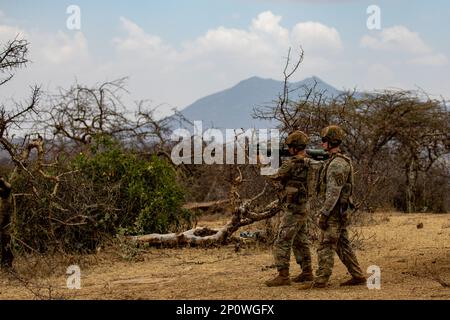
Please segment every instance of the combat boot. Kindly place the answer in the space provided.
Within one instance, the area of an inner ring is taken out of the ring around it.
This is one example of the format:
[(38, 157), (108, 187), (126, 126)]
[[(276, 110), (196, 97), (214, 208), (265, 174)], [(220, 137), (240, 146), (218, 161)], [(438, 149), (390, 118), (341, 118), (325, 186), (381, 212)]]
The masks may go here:
[(300, 283), (304, 282), (313, 281), (314, 279), (314, 277), (311, 269), (307, 270), (302, 271), (302, 273), (292, 279), (293, 282)]
[(291, 284), (289, 276), (289, 269), (283, 269), (279, 270), (279, 275), (272, 279), (265, 282), (265, 284), (269, 287), (280, 286), (289, 285)]
[(307, 282), (303, 284), (298, 288), (301, 290), (305, 290), (317, 288), (324, 288), (328, 285), (327, 284), (326, 282), (321, 282), (314, 280), (313, 281)]
[(351, 279), (340, 284), (340, 286), (352, 286), (364, 284), (366, 283), (366, 278), (362, 277), (352, 277)]

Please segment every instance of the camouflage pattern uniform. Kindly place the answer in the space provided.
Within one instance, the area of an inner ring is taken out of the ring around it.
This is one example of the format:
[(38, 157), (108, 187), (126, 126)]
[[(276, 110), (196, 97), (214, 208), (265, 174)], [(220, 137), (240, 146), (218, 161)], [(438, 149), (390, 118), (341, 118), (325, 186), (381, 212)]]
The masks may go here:
[[(283, 163), (276, 174), (270, 178), (281, 183), (283, 190), (283, 211), (282, 218), (278, 233), (273, 249), (273, 254), (276, 267), (280, 275), (274, 279), (267, 281), (265, 285), (272, 286), (285, 285), (290, 284), (289, 273), (290, 258), (292, 249), (294, 253), (296, 261), (300, 266), (303, 273), (294, 279), (295, 283), (313, 279), (310, 248), (307, 223), (308, 213), (308, 198), (310, 190), (309, 186), (310, 180), (314, 178), (312, 174), (313, 170), (309, 170), (314, 161), (302, 155), (296, 155)], [(294, 146), (293, 140), (298, 140), (303, 149), (306, 146), (308, 139), (307, 135), (300, 131), (296, 131), (289, 136), (286, 142)]]
[(283, 204), (283, 214), (277, 238), (274, 244), (273, 253), (277, 270), (289, 268), (290, 257), (292, 248), (297, 262), (301, 267), (303, 271), (311, 272), (311, 256), (309, 246), (307, 222), (308, 215), (307, 188), (308, 168), (310, 159), (299, 156), (295, 156), (284, 163), (283, 163), (276, 175), (271, 178), (278, 180), (285, 186), (285, 201)]
[(12, 213), (11, 202), (11, 185), (2, 178), (0, 178), (0, 262), (1, 267), (12, 267), (13, 256), (10, 245), (10, 239), (11, 241), (10, 233), (11, 211)]
[(323, 284), (327, 283), (332, 273), (334, 262), (334, 253), (335, 251), (354, 279), (363, 280), (364, 276), (351, 246), (348, 235), (347, 227), (349, 211), (353, 208), (352, 197), (354, 181), (353, 180), (353, 170), (351, 159), (340, 153), (334, 153), (331, 158), (327, 161), (320, 175), (320, 193), (325, 196), (325, 201), (320, 211), (321, 215), (326, 217), (326, 229), (322, 230), (319, 248), (317, 249), (318, 257), (318, 268), (316, 275), (315, 282)]

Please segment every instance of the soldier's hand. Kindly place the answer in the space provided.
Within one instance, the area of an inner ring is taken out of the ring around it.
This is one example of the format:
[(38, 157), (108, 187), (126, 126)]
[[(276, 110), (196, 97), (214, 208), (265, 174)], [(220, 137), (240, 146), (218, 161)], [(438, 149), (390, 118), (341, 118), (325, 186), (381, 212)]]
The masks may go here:
[(327, 229), (328, 225), (328, 216), (327, 216), (323, 214), (321, 214), (319, 220), (319, 225), (320, 229), (325, 230)]

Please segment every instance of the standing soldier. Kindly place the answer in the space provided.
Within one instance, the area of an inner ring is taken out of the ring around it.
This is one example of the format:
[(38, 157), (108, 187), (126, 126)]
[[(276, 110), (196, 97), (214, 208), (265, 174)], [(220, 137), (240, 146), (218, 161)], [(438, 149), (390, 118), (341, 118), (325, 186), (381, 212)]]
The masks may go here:
[(289, 285), (291, 282), (289, 276), (289, 266), (290, 262), (291, 248), (293, 249), (296, 261), (301, 267), (302, 273), (293, 279), (294, 282), (313, 281), (313, 276), (311, 262), (311, 256), (309, 247), (307, 223), (308, 203), (308, 192), (313, 190), (308, 190), (309, 180), (311, 176), (309, 168), (314, 161), (306, 157), (306, 146), (309, 140), (308, 135), (298, 130), (293, 132), (287, 137), (286, 141), (290, 154), (294, 156), (282, 164), (277, 173), (269, 178), (281, 183), (283, 190), (283, 214), (276, 241), (275, 240), (273, 251), (276, 266), (279, 274), (273, 279), (266, 281), (266, 285), (270, 287), (275, 286)]
[(334, 253), (335, 251), (353, 278), (341, 284), (346, 286), (362, 284), (366, 281), (350, 243), (347, 230), (347, 225), (349, 212), (354, 208), (352, 198), (354, 183), (354, 175), (352, 163), (350, 158), (341, 153), (340, 145), (344, 137), (344, 131), (338, 126), (332, 125), (323, 129), (321, 133), (322, 139), (322, 146), (330, 155), (330, 159), (326, 162), (321, 172), (319, 180), (321, 195), (325, 195), (325, 199), (323, 205), (320, 210), (319, 226), (321, 230), (321, 237), (319, 247), (317, 251), (318, 255), (318, 268), (314, 281), (304, 287), (305, 289), (314, 287), (319, 288), (325, 287), (332, 273), (334, 262)]
[(0, 178), (0, 268), (12, 268), (13, 257), (10, 240), (11, 240), (10, 233), (11, 210), (11, 201), (10, 197), (11, 191), (11, 185), (2, 178)]

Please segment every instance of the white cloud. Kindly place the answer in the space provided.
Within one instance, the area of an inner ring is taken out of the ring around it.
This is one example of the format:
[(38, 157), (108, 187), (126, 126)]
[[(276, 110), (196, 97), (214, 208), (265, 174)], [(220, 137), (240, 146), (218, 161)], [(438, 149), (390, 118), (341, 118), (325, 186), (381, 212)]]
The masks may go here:
[(87, 40), (81, 31), (70, 34), (65, 32), (59, 31), (55, 34), (47, 34), (34, 31), (28, 32), (18, 27), (4, 24), (0, 24), (0, 43), (4, 44), (16, 38), (21, 39), (26, 39), (30, 44), (30, 57), (32, 61), (38, 61), (41, 63), (48, 63), (59, 64), (74, 61), (79, 61), (88, 57), (88, 45)]
[(389, 28), (384, 29), (376, 36), (365, 35), (361, 40), (361, 45), (364, 47), (377, 50), (404, 52), (414, 54), (429, 54), (432, 50), (422, 39), (419, 34), (411, 31), (407, 28), (403, 26), (394, 26)]
[(14, 39), (17, 37), (20, 39), (28, 39), (29, 37), (28, 33), (18, 27), (6, 25), (0, 25), (0, 43), (5, 43)]
[(161, 38), (157, 36), (148, 34), (141, 28), (136, 24), (130, 20), (120, 16), (120, 20), (122, 27), (126, 33), (126, 38), (114, 38), (113, 42), (118, 50), (140, 52), (145, 51), (145, 54), (154, 53), (158, 53), (165, 50), (168, 50), (169, 48), (163, 44), (163, 42)]
[(42, 58), (46, 61), (55, 64), (66, 64), (72, 62), (80, 63), (80, 61), (87, 59), (89, 55), (88, 50), (88, 45), (87, 40), (82, 32), (77, 32), (72, 35), (60, 31), (55, 35), (47, 35), (43, 36), (41, 41), (38, 41), (44, 45), (37, 49), (37, 56)]
[(329, 27), (320, 23), (309, 21), (311, 22), (306, 22), (295, 25), (292, 31), (292, 35), (293, 43), (298, 43), (302, 45), (306, 52), (315, 54), (320, 53), (328, 55), (337, 53), (343, 49), (343, 45), (338, 31), (334, 28)]
[(116, 38), (112, 41), (119, 53), (125, 52), (137, 54), (141, 53), (144, 56), (153, 56), (157, 53), (163, 53), (165, 59), (175, 58), (178, 62), (192, 60), (200, 58), (214, 60), (218, 57), (225, 58), (230, 55), (235, 59), (243, 60), (249, 59), (250, 64), (256, 57), (265, 58), (280, 57), (285, 55), (289, 47), (297, 48), (301, 43), (305, 50), (314, 50), (315, 55), (322, 56), (328, 56), (330, 52), (337, 52), (343, 48), (339, 34), (337, 30), (316, 22), (301, 23), (295, 26), (292, 31), (280, 26), (281, 18), (268, 10), (259, 14), (252, 22), (248, 29), (227, 28), (222, 26), (207, 31), (201, 36), (184, 44), (181, 50), (177, 50), (163, 43), (160, 37), (147, 33), (135, 23), (125, 18), (120, 18), (122, 27), (126, 34), (124, 37)]
[(256, 35), (243, 30), (235, 29), (231, 29), (223, 27), (218, 28), (213, 30), (209, 30), (205, 35), (199, 38), (192, 44), (186, 46), (187, 50), (191, 50), (198, 54), (207, 53), (215, 51), (220, 51), (224, 53), (231, 52), (241, 52), (244, 50), (262, 46), (260, 40)]
[(271, 11), (266, 11), (259, 14), (256, 19), (253, 19), (251, 27), (251, 31), (255, 33), (262, 32), (274, 37), (278, 38), (281, 40), (288, 40), (289, 31), (286, 29), (280, 26), (280, 22), (283, 17), (274, 15)]
[[(437, 52), (422, 39), (418, 33), (411, 31), (404, 26), (395, 26), (383, 30), (375, 36), (366, 35), (362, 37), (360, 43), (362, 47), (368, 48), (379, 51), (383, 51), (389, 53), (391, 60), (396, 59), (400, 60), (408, 65), (435, 67), (444, 66), (448, 64), (448, 59), (444, 53)], [(399, 55), (401, 54), (406, 55), (406, 58)]]
[(194, 58), (198, 56), (203, 56), (208, 55), (214, 58), (213, 54), (226, 56), (230, 54), (235, 58), (240, 60), (247, 59), (254, 59), (258, 57), (271, 57), (275, 54), (282, 48), (286, 51), (289, 46), (289, 31), (280, 25), (281, 17), (274, 15), (270, 10), (259, 14), (252, 22), (251, 26), (247, 30), (243, 29), (228, 28), (221, 26), (215, 29), (208, 30), (204, 35), (189, 43), (185, 44), (185, 50), (181, 54), (186, 57)]

